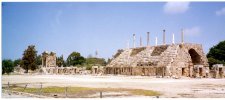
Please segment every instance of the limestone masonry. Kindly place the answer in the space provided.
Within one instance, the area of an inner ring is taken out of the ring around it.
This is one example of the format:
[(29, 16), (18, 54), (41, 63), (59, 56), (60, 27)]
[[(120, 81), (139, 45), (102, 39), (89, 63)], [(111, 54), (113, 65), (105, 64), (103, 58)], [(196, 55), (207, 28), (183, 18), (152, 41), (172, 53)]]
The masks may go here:
[(105, 73), (108, 74), (113, 74), (132, 75), (137, 75), (158, 76), (171, 76), (178, 77), (182, 76), (191, 77), (201, 77), (199, 76), (205, 77), (209, 74), (209, 70), (208, 63), (207, 59), (200, 44), (193, 44), (186, 43), (182, 44), (177, 44), (165, 45), (151, 46), (132, 48), (121, 50), (118, 51), (111, 62), (111, 63), (106, 66), (106, 70)]
[(56, 53), (52, 52), (49, 53), (46, 51), (42, 53), (42, 66), (45, 67), (55, 67), (56, 65)]
[(133, 48), (129, 48), (129, 42), (128, 44), (128, 48), (126, 49), (121, 49), (117, 51), (112, 60), (105, 68), (104, 74), (110, 74), (133, 75), (138, 75), (149, 76), (164, 77), (164, 76), (168, 77), (179, 78), (183, 76), (184, 77), (204, 77), (223, 78), (225, 75), (225, 67), (222, 65), (214, 65), (212, 69), (210, 71), (207, 58), (203, 51), (202, 45), (200, 44), (184, 43), (184, 32), (182, 29), (181, 36), (181, 43), (175, 44), (175, 39), (173, 33), (172, 40), (172, 44), (166, 44), (166, 37), (165, 30), (163, 30), (163, 38), (162, 45), (158, 45), (158, 40), (156, 36), (155, 39), (155, 46), (150, 46), (149, 40), (150, 40), (149, 36), (150, 32), (147, 32), (147, 44), (146, 46), (142, 46), (142, 40), (140, 36), (140, 46), (136, 48), (136, 41), (135, 43), (136, 38), (134, 33), (133, 36)]

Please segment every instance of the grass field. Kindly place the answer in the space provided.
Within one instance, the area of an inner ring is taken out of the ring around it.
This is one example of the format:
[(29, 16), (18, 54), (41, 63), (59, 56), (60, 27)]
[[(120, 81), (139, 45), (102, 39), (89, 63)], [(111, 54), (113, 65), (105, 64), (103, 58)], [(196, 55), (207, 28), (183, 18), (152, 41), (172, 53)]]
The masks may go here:
[[(83, 98), (92, 98), (99, 97), (100, 92), (102, 92), (103, 93), (103, 96), (109, 96), (113, 97), (126, 96), (159, 96), (161, 95), (159, 92), (150, 90), (137, 89), (133, 89), (117, 88), (99, 88), (81, 87), (67, 87), (67, 90), (66, 87), (55, 87), (57, 86), (49, 87), (45, 87), (41, 89), (39, 88), (26, 88), (15, 85), (13, 85), (12, 87), (11, 85), (11, 90), (20, 92), (24, 92), (34, 94), (39, 94), (50, 97), (57, 97), (62, 98), (60, 97)], [(8, 89), (5, 87), (3, 87), (3, 89)], [(108, 95), (104, 95), (104, 93), (108, 93), (106, 94)]]

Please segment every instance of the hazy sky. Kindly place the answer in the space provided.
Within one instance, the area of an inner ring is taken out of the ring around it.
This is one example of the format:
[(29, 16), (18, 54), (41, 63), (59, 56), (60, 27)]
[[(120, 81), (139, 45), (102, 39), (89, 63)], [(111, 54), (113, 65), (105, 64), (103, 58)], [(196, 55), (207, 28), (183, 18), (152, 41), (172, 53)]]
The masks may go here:
[(136, 34), (137, 44), (138, 46), (140, 36), (142, 37), (143, 45), (146, 45), (146, 32), (150, 32), (150, 45), (155, 45), (155, 37), (158, 37), (158, 43), (162, 45), (162, 30), (166, 29), (166, 42), (171, 45), (173, 32), (175, 35), (175, 42), (180, 43), (180, 37), (181, 29), (184, 28), (185, 32), (185, 42), (202, 44), (205, 53), (208, 54), (209, 48), (216, 44), (220, 41), (225, 40), (225, 2), (209, 3), (186, 2), (180, 3), (175, 2), (171, 3), (161, 2), (157, 3), (147, 2), (136, 3), (138, 2), (126, 3), (102, 3), (98, 2), (92, 3), (73, 3), (3, 3), (2, 14), (2, 53), (3, 59), (16, 59), (22, 57), (23, 52), (27, 47), (29, 45), (34, 44), (39, 55), (44, 51), (51, 51), (56, 52), (57, 56), (64, 55), (65, 60), (69, 54), (74, 51), (80, 52), (85, 57), (91, 54), (94, 57), (96, 49), (98, 51), (99, 57), (107, 58), (111, 58), (114, 53), (119, 49), (124, 49), (127, 45), (127, 41), (130, 41), (130, 46), (132, 43), (132, 34)]

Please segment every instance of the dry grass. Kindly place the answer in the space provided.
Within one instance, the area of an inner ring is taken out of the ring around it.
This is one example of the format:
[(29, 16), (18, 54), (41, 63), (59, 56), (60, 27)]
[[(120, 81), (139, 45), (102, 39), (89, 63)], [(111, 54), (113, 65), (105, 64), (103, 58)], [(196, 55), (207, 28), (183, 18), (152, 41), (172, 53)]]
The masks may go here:
[(116, 58), (125, 50), (119, 49), (116, 54), (115, 54), (113, 58)]
[(136, 89), (135, 90), (131, 90), (131, 93), (137, 95), (151, 96), (158, 96), (162, 95), (158, 92), (150, 90), (146, 90)]
[(132, 49), (131, 55), (129, 56), (133, 56), (146, 49), (146, 47), (138, 47), (140, 48), (136, 48)]
[(156, 46), (153, 51), (151, 55), (152, 56), (157, 56), (161, 55), (161, 53), (165, 51), (167, 49), (168, 45), (162, 45), (160, 46)]
[[(95, 94), (101, 92), (116, 92), (120, 93), (121, 92), (126, 92), (130, 94), (128, 95), (132, 95), (149, 96), (157, 96), (162, 95), (158, 92), (150, 90), (134, 89), (115, 88), (98, 88), (82, 87), (68, 87), (67, 92), (69, 97), (75, 98), (80, 97), (86, 98), (89, 95)], [(42, 95), (53, 97), (56, 95), (59, 97), (64, 97), (65, 95), (65, 91), (66, 91), (65, 87), (45, 87), (41, 89)], [(23, 87), (21, 87), (16, 86), (11, 89), (14, 91), (23, 92), (35, 94), (39, 93), (40, 88), (26, 88), (25, 91)]]

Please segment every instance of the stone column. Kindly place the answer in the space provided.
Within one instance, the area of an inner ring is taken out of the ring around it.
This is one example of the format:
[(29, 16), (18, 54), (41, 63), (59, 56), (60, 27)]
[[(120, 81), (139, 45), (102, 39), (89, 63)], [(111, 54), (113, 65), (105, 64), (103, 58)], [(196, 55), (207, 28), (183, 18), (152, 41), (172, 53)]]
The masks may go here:
[(149, 36), (150, 32), (147, 32), (147, 46), (151, 45), (149, 43)]
[(172, 38), (172, 44), (175, 44), (175, 38), (173, 33)]
[(181, 35), (181, 42), (183, 45), (184, 41), (184, 30), (182, 28), (181, 32), (182, 30)]
[(43, 54), (42, 56), (42, 67), (44, 67), (44, 65), (43, 62), (44, 64), (43, 59)]
[(142, 45), (142, 38), (140, 36), (140, 48)]
[(135, 34), (133, 34), (133, 48), (135, 48)]
[(157, 36), (155, 39), (155, 46), (157, 46)]
[(165, 30), (163, 30), (163, 45), (165, 45)]
[(199, 77), (199, 67), (197, 67), (196, 77)]

